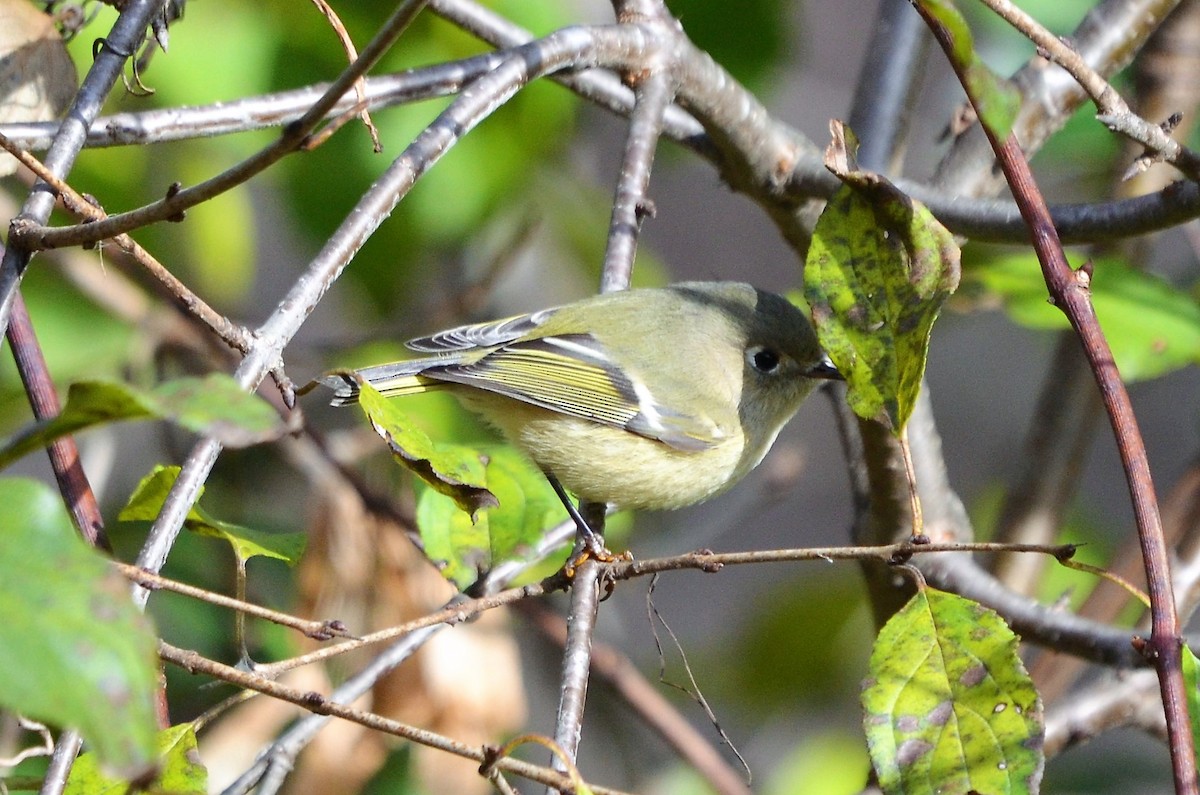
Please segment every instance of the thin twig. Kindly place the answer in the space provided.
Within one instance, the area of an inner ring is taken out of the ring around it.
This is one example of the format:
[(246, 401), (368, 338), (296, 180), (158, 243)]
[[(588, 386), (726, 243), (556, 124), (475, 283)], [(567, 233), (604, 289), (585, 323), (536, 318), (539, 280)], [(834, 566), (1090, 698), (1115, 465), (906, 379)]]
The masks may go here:
[(1075, 271), (1069, 266), (1026, 161), (1014, 137), (1002, 143), (993, 138), (997, 154), (1034, 233), (1035, 245), (1053, 302), (1066, 314), (1081, 339), (1100, 388), (1128, 481), (1146, 573), (1151, 605), (1152, 629), (1146, 652), (1158, 671), (1171, 746), (1171, 755), (1178, 793), (1198, 792), (1196, 764), (1181, 665), (1182, 640), (1171, 583), (1169, 560), (1145, 447), (1129, 396), (1121, 380), (1107, 342), (1099, 326), (1090, 298), (1090, 267)]
[(65, 788), (74, 760), (82, 746), (82, 738), (79, 732), (74, 730), (67, 730), (60, 735), (45, 774), (39, 795), (61, 795)]
[(1087, 93), (1099, 110), (1098, 119), (1112, 130), (1120, 133), (1159, 155), (1160, 159), (1173, 165), (1194, 181), (1200, 179), (1200, 157), (1175, 141), (1159, 124), (1151, 123), (1135, 114), (1118, 92), (1073, 49), (1009, 0), (981, 0), (990, 8), (1033, 42), (1039, 49), (1039, 53), (1067, 71)]
[(296, 630), (313, 639), (326, 640), (335, 637), (351, 637), (340, 621), (332, 620), (323, 621), (303, 619), (239, 599), (233, 598), (145, 571), (135, 566), (114, 560), (111, 564), (129, 580), (149, 589), (170, 591), (214, 605), (266, 620)]
[[(46, 248), (95, 242), (158, 221), (177, 219), (188, 209), (247, 181), (284, 157), (302, 148), (311, 133), (343, 96), (354, 87), (360, 77), (372, 68), (424, 7), (426, 0), (407, 0), (400, 4), (356, 60), (346, 68), (324, 93), (300, 118), (288, 125), (276, 141), (235, 166), (194, 186), (171, 192), (157, 202), (89, 224), (58, 228), (28, 225), (17, 235), (27, 247)], [(45, 224), (45, 218), (34, 218), (34, 224)]]
[[(571, 587), (570, 617), (562, 661), (558, 704), (553, 739), (565, 756), (565, 760), (556, 755), (552, 761), (552, 768), (565, 773), (567, 765), (576, 759), (581, 734), (591, 660), (591, 651), (601, 592), (601, 564), (590, 558), (578, 566)], [(552, 787), (547, 792), (563, 791)]]
[(609, 292), (628, 288), (636, 255), (637, 241), (643, 219), (653, 215), (653, 204), (648, 197), (650, 173), (658, 140), (662, 133), (664, 115), (673, 98), (674, 88), (667, 65), (660, 62), (664, 55), (652, 55), (644, 67), (650, 75), (636, 88), (637, 103), (631, 116), (624, 155), (614, 194), (600, 292)]
[[(611, 645), (594, 641), (592, 648), (591, 672), (610, 686), (641, 721), (651, 728), (684, 760), (693, 766), (713, 789), (722, 795), (746, 795), (749, 791), (741, 776), (726, 763), (719, 753), (646, 678), (628, 658)], [(515, 606), (533, 625), (536, 629), (559, 646), (566, 645), (567, 625), (565, 619), (545, 605), (542, 600), (523, 600)]]
[[(240, 687), (250, 689), (299, 706), (315, 714), (340, 718), (382, 732), (466, 758), (482, 762), (488, 761), (484, 748), (466, 744), (440, 734), (413, 726), (366, 711), (347, 706), (338, 700), (310, 691), (306, 692), (208, 659), (194, 652), (160, 642), (159, 656), (193, 674), (205, 674)], [(562, 788), (571, 788), (569, 778), (543, 767), (507, 757), (494, 762), (495, 767), (531, 780)], [(596, 793), (618, 793), (614, 789), (593, 787)]]
[(401, 638), (421, 630), (442, 625), (453, 626), (468, 620), (482, 612), (544, 595), (558, 588), (559, 584), (555, 582), (542, 582), (498, 591), (490, 595), (473, 599), (454, 599), (439, 610), (401, 624), (318, 649), (308, 653), (276, 662), (257, 665), (255, 670), (273, 678), (285, 671), (335, 657), (363, 647)]
[[(1023, 552), (1061, 558), (1071, 555), (1075, 547), (986, 543), (915, 545), (907, 542), (878, 546), (852, 546), (763, 550), (723, 553), (707, 551), (633, 561), (615, 561), (605, 567), (604, 580), (617, 582), (668, 571), (697, 570), (712, 573), (730, 565), (846, 560), (873, 561), (886, 565), (915, 556), (935, 558), (950, 553)], [(990, 579), (968, 560), (955, 557), (946, 569), (960, 574), (951, 581), (936, 568), (930, 579), (995, 608), (1028, 639), (1062, 647), (1067, 652), (1125, 668), (1147, 663), (1129, 647), (1129, 633), (1042, 606), (1030, 599), (1013, 594), (1007, 599), (997, 596), (1005, 591), (996, 583), (991, 589), (981, 585)], [(566, 585), (555, 578), (514, 588), (503, 588), (503, 584), (570, 538), (575, 525), (566, 522), (555, 531), (557, 540), (526, 560), (500, 566), (492, 573), (482, 591), (488, 595), (472, 598), (457, 598), (438, 610), (410, 621), (318, 649), (303, 655), (257, 666), (255, 671), (272, 678), (288, 670), (335, 657), (360, 648), (400, 638), (420, 630), (440, 625), (454, 626), (485, 611), (543, 596)], [(175, 589), (172, 581), (154, 578), (131, 566), (137, 577)], [(217, 595), (213, 602), (237, 609), (245, 609), (235, 600)], [(324, 624), (296, 619), (296, 629), (320, 629)], [(977, 584), (962, 585), (960, 578)]]
[[(667, 45), (677, 37), (659, 3), (652, 3), (664, 19), (649, 20), (644, 12), (637, 15), (655, 41), (642, 66), (644, 78), (635, 89), (635, 104), (630, 120), (622, 163), (616, 184), (600, 287), (602, 293), (629, 289), (641, 221), (650, 211), (647, 189), (657, 143), (662, 131), (664, 115), (674, 96), (673, 63), (669, 61)], [(582, 726), (593, 638), (601, 592), (600, 567), (596, 561), (585, 561), (576, 574), (573, 584), (567, 639), (564, 647), (559, 705), (553, 738), (567, 759), (553, 759), (555, 769), (564, 769), (567, 762), (575, 762)], [(605, 506), (585, 504), (580, 506), (585, 515), (603, 525)], [(616, 8), (618, 18), (631, 11), (618, 2)], [(592, 529), (598, 533), (603, 532), (593, 524)]]
[[(352, 63), (359, 57), (349, 33), (346, 29), (340, 18), (326, 0), (310, 0), (318, 9), (331, 25), (343, 47), (348, 59)], [(371, 119), (367, 105), (365, 79), (363, 75), (359, 75), (354, 82), (354, 87), (357, 100), (354, 111), (361, 119), (369, 132), (372, 142), (374, 151), (378, 153), (382, 151), (378, 131)]]
[[(159, 261), (126, 234), (118, 234), (112, 241), (157, 280), (189, 318), (200, 321), (230, 347), (244, 353), (249, 347), (247, 330), (213, 309)], [(21, 149), (0, 133), (0, 147), (9, 152), (54, 190), (67, 211), (89, 222), (99, 221), (109, 217), (101, 208), (88, 201), (63, 180), (58, 179), (39, 161), (28, 152)], [(12, 221), (11, 230), (27, 228), (30, 222), (22, 217)]]
[[(99, 113), (104, 101), (120, 76), (126, 61), (138, 47), (152, 18), (164, 4), (166, 0), (128, 0), (123, 6), (108, 36), (99, 40), (92, 64), (68, 110), (44, 160), (50, 172), (61, 179), (67, 177), (83, 145), (88, 129)], [(12, 306), (32, 252), (20, 244), (10, 235), (7, 248), (0, 262), (0, 332), (6, 333)], [(41, 225), (46, 222), (54, 206), (54, 194), (36, 183), (22, 209), (21, 216)]]

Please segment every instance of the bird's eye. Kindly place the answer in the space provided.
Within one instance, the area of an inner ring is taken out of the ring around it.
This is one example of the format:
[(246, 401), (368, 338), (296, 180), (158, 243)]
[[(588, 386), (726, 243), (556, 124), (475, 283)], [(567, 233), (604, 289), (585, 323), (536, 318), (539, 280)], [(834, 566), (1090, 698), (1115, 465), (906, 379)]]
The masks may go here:
[(781, 361), (781, 354), (777, 351), (771, 348), (763, 346), (755, 346), (748, 349), (746, 354), (748, 363), (755, 369), (763, 373), (770, 373), (775, 371), (778, 367)]

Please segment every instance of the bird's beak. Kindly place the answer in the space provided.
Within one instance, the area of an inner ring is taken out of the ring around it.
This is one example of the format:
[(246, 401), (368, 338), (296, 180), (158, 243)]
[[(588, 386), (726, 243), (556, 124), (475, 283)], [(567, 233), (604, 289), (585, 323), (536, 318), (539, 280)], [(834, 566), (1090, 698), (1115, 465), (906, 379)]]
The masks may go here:
[(808, 371), (807, 375), (812, 378), (818, 379), (844, 381), (844, 377), (829, 358), (825, 356)]

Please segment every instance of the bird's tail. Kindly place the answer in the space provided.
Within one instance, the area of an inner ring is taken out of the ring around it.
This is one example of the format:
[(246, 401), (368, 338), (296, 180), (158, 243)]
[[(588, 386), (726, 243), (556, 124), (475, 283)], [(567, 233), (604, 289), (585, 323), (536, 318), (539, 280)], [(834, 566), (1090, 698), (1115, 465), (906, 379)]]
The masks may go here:
[(369, 367), (354, 371), (334, 371), (321, 377), (316, 381), (334, 390), (334, 395), (330, 402), (334, 407), (358, 403), (362, 381), (368, 384), (386, 397), (409, 395), (446, 387), (447, 383), (421, 375), (422, 371), (430, 366), (430, 360), (401, 361)]

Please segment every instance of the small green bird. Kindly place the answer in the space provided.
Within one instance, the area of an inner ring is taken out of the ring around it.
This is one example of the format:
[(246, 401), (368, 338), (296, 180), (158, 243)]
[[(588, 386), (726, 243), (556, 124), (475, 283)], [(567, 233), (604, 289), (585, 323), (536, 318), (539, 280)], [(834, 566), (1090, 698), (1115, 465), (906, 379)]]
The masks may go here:
[[(459, 327), (408, 342), (407, 347), (432, 356), (363, 368), (356, 374), (387, 397), (444, 388), (498, 429), (548, 475), (581, 499), (635, 509), (675, 509), (703, 501), (736, 483), (762, 460), (782, 428), (820, 379), (842, 378), (822, 351), (808, 319), (784, 297), (736, 282), (684, 282), (661, 288), (636, 289), (593, 296), (573, 303), (499, 321)], [(354, 377), (334, 373), (319, 380), (335, 390), (334, 406), (355, 403), (360, 389)]]

